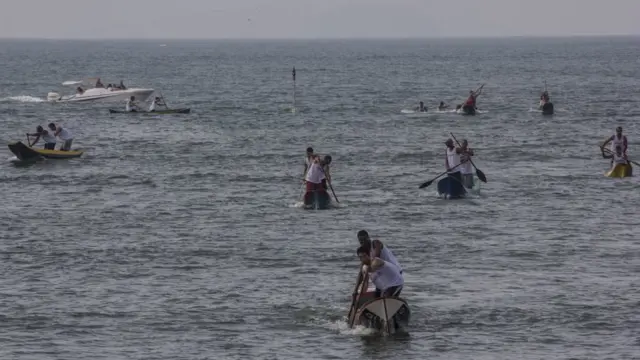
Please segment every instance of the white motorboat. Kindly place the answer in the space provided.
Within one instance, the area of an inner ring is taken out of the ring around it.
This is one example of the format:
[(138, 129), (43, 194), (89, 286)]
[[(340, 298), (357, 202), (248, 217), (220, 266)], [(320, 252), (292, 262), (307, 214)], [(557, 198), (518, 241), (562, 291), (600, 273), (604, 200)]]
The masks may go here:
[[(76, 94), (72, 95), (61, 96), (59, 93), (53, 92), (48, 93), (47, 100), (53, 102), (123, 102), (135, 95), (136, 101), (146, 101), (153, 93), (155, 89), (135, 88), (128, 88), (124, 90), (113, 88), (107, 88), (99, 87), (84, 90), (81, 92), (76, 90)], [(82, 82), (70, 82), (72, 81), (63, 83), (63, 85), (77, 85)]]

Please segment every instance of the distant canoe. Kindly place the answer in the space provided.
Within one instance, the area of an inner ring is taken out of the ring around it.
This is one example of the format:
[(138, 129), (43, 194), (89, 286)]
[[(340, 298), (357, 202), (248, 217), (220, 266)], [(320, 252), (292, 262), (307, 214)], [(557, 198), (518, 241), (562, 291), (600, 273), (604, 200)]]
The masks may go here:
[(548, 102), (541, 104), (541, 105), (540, 109), (542, 110), (542, 114), (545, 115), (553, 115), (554, 113), (554, 108), (553, 103), (549, 102)]
[(190, 113), (190, 108), (179, 108), (177, 109), (170, 109), (151, 111), (134, 111), (128, 112), (123, 110), (119, 110), (109, 109), (109, 112), (112, 114), (118, 113), (119, 114), (185, 114)]
[(32, 148), (19, 141), (18, 142), (7, 144), (10, 150), (20, 161), (27, 161), (41, 158), (58, 159), (66, 159), (80, 157), (85, 151), (78, 149), (68, 151), (54, 150), (50, 150), (39, 148)]

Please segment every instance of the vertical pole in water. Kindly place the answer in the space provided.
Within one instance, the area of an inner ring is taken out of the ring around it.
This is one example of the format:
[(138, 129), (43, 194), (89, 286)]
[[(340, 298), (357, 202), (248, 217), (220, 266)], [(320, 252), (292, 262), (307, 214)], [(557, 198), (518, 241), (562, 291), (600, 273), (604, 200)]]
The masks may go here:
[(292, 71), (293, 83), (293, 102), (292, 113), (295, 113), (296, 111), (296, 71), (294, 66)]
[(388, 313), (386, 305), (386, 297), (383, 297), (382, 299), (383, 303), (384, 313), (386, 329), (386, 331), (388, 335), (391, 335), (391, 326), (389, 320)]

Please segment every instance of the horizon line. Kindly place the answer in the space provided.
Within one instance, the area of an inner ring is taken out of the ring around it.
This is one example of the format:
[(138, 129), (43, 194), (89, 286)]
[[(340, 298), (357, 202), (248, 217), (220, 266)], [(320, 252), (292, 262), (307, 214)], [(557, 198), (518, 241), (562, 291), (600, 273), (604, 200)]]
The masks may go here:
[(640, 34), (575, 34), (573, 35), (521, 35), (493, 36), (492, 35), (480, 36), (467, 35), (463, 36), (442, 36), (438, 37), (432, 36), (398, 37), (393, 36), (387, 37), (303, 37), (281, 38), (276, 37), (270, 38), (230, 37), (232, 38), (214, 37), (171, 37), (167, 38), (161, 37), (136, 38), (128, 37), (98, 37), (94, 38), (70, 37), (32, 37), (28, 36), (24, 37), (4, 37), (0, 36), (0, 41), (13, 40), (46, 41), (118, 41), (126, 40), (131, 41), (177, 41), (175, 40), (188, 41), (311, 41), (344, 40), (473, 40), (514, 39), (562, 39), (585, 38), (627, 38), (640, 37)]

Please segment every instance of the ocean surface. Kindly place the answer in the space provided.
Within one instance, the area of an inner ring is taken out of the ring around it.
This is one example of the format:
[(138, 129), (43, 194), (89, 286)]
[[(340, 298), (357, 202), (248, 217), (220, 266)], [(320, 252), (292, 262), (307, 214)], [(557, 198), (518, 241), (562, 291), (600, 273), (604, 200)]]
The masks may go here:
[[(640, 97), (640, 47), (638, 38), (285, 41), (0, 41), (0, 139), (5, 143), (22, 140), (39, 125), (58, 122), (75, 134), (74, 146), (87, 150), (83, 158), (16, 166), (6, 145), (1, 151), (0, 188), (3, 201), (0, 219), (0, 358), (5, 359), (515, 359), (638, 359), (640, 355), (640, 195), (637, 178), (613, 179), (604, 177), (610, 161), (602, 159), (598, 146), (621, 125), (629, 139), (629, 158), (640, 160)], [(384, 337), (361, 328), (347, 329), (345, 319), (358, 269), (356, 232), (364, 228), (394, 252), (405, 270), (404, 296), (412, 310), (411, 324), (406, 334)], [(45, 101), (48, 92), (72, 93), (61, 82), (101, 76), (103, 82), (155, 88), (172, 107), (191, 107), (191, 115), (109, 115), (107, 108), (124, 108), (124, 104), (53, 104)], [(438, 198), (435, 185), (419, 190), (417, 186), (444, 171), (444, 142), (451, 132), (476, 150), (475, 163), (489, 178), (476, 195), (455, 202)], [(304, 154), (307, 146), (333, 157), (333, 187), (340, 203), (331, 210), (311, 211), (299, 207)], [(478, 117), (433, 111), (441, 100), (454, 105), (484, 82)], [(557, 112), (545, 118), (536, 109), (545, 80)], [(407, 114), (421, 100), (430, 108), (428, 114)], [(296, 66), (296, 113), (292, 113), (294, 87), (290, 70)]]

